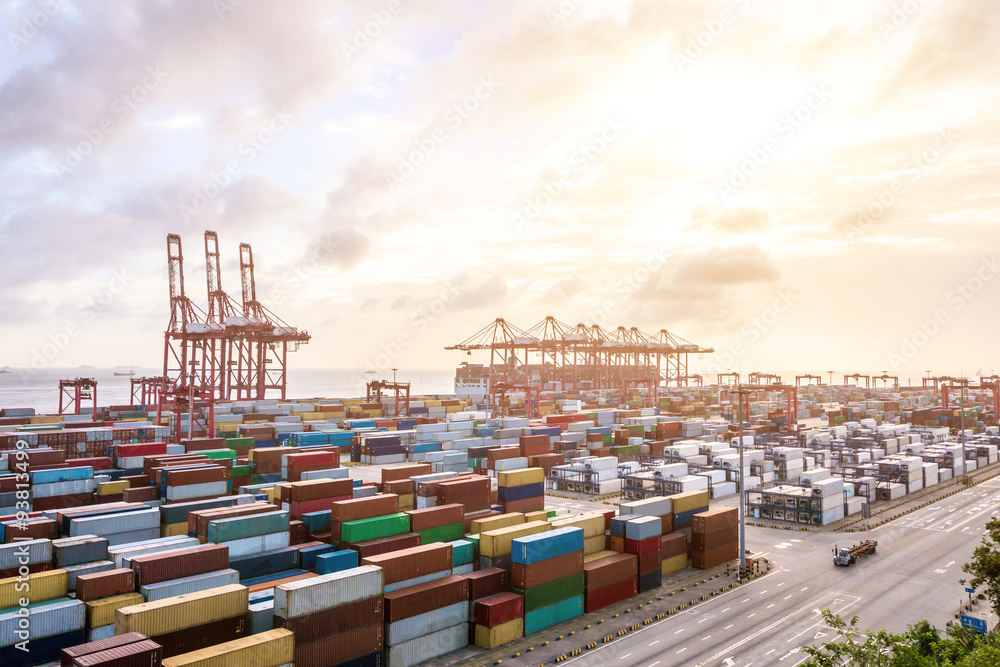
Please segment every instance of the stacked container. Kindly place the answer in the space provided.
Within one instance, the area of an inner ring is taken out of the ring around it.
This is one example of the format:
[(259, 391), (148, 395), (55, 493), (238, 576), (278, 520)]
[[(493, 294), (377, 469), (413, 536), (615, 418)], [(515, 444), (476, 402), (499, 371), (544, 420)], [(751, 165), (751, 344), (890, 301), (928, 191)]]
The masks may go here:
[(638, 593), (638, 555), (621, 553), (594, 559), (584, 563), (584, 611), (588, 613), (625, 600)]
[(474, 639), (476, 646), (486, 649), (494, 649), (524, 636), (524, 597), (515, 593), (505, 592), (480, 599), (475, 603), (473, 613), (475, 623), (474, 628)]
[(544, 470), (540, 468), (521, 468), (497, 473), (498, 489), (498, 501), (505, 513), (539, 511), (544, 509)]
[(420, 535), (422, 544), (452, 541), (464, 537), (464, 504), (447, 504), (419, 510), (411, 510), (404, 513), (410, 518), (409, 531)]
[(163, 648), (140, 633), (127, 633), (100, 640), (70, 646), (61, 650), (61, 666), (66, 667), (83, 663), (88, 665), (117, 664), (111, 660), (118, 659), (124, 663), (154, 667), (161, 664)]
[(522, 523), (483, 532), (479, 536), (480, 568), (498, 567), (509, 571), (511, 566), (511, 550), (514, 539), (544, 532), (551, 530), (551, 525), (546, 521), (536, 521), (532, 522)]
[(66, 570), (68, 577), (67, 589), (74, 592), (78, 575), (93, 573), (113, 569), (115, 564), (108, 559), (108, 540), (93, 535), (53, 540), (52, 545), (53, 563), (56, 567)]
[(671, 533), (661, 537), (661, 575), (666, 576), (682, 570), (686, 569), (688, 565), (688, 557), (689, 549), (687, 537), (682, 533)]
[(383, 569), (383, 582), (385, 593), (443, 578), (452, 575), (453, 546), (446, 543), (434, 543), (363, 558), (362, 565), (376, 566)]
[(511, 579), (512, 591), (524, 596), (525, 627), (524, 632), (528, 634), (583, 614), (584, 575), (583, 570), (583, 531), (579, 528), (565, 527), (538, 534), (515, 538), (512, 543), (512, 575)]
[(290, 522), (290, 515), (288, 511), (275, 511), (252, 515), (210, 520), (207, 525), (206, 542), (227, 547), (230, 558), (234, 558), (259, 553), (278, 550), (289, 546), (290, 542), (289, 526)]
[(314, 667), (337, 664), (381, 654), (383, 646), (383, 571), (370, 565), (356, 568), (278, 586), (274, 589), (274, 627), (294, 632), (295, 646), (294, 664), (298, 667)]
[(662, 524), (660, 518), (656, 516), (637, 516), (625, 523), (625, 553), (632, 554), (638, 557), (638, 591), (642, 593), (657, 588), (661, 585), (661, 550)]
[(673, 516), (673, 531), (685, 533), (690, 542), (691, 534), (692, 518), (695, 514), (707, 511), (709, 507), (709, 490), (700, 490), (681, 493), (670, 496)]
[(461, 576), (449, 576), (442, 578), (385, 593), (385, 656), (388, 667), (410, 667), (424, 661), (441, 656), (464, 647), (468, 644), (469, 631), (468, 627), (470, 586), (469, 580)]
[(693, 516), (692, 567), (699, 569), (708, 569), (725, 562), (739, 558), (738, 533), (738, 508), (723, 508), (700, 513)]
[(578, 527), (584, 531), (584, 556), (591, 555), (607, 550), (606, 517), (601, 512), (592, 512), (587, 514), (569, 518), (564, 518), (555, 519), (550, 522), (553, 528), (568, 527)]
[(295, 637), (291, 631), (277, 629), (227, 642), (207, 648), (166, 659), (162, 663), (163, 667), (206, 667), (210, 665), (252, 665), (256, 667), (279, 667), (290, 664), (299, 664), (295, 651)]

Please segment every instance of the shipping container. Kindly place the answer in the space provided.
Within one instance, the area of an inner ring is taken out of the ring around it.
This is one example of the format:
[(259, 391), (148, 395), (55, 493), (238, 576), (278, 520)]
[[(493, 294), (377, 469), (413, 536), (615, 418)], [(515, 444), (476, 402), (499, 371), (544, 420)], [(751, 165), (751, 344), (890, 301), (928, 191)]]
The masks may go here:
[(516, 618), (503, 624), (490, 627), (480, 625), (476, 625), (475, 630), (475, 645), (481, 648), (490, 650), (524, 637), (524, 618)]
[(122, 608), (117, 610), (115, 618), (116, 633), (133, 632), (140, 632), (148, 636), (165, 634), (245, 613), (248, 605), (248, 588), (238, 585), (231, 585)]
[(284, 628), (294, 632), (297, 644), (301, 645), (317, 641), (329, 636), (342, 634), (355, 628), (384, 623), (384, 602), (381, 594), (291, 619), (273, 616), (274, 628)]
[(249, 623), (248, 612), (238, 615), (229, 617), (155, 636), (150, 638), (163, 647), (163, 657), (167, 658), (199, 650), (241, 638), (249, 634)]
[(461, 602), (470, 600), (470, 587), (469, 580), (461, 576), (447, 576), (437, 580), (385, 593), (385, 622), (393, 623)]
[(470, 583), (470, 600), (476, 600), (503, 592), (507, 589), (508, 574), (505, 570), (498, 568), (485, 568), (463, 575)]
[[(85, 612), (83, 603), (75, 600), (59, 599), (35, 604), (22, 608), (6, 610), (0, 614), (0, 646), (6, 646), (27, 640), (32, 642), (41, 638), (70, 632), (85, 628)], [(28, 635), (24, 638), (16, 633), (27, 630)], [(22, 615), (22, 609), (26, 611), (27, 616)]]
[(128, 634), (119, 635), (102, 640), (90, 642), (70, 647), (63, 649), (60, 663), (60, 667), (72, 667), (74, 659), (102, 651), (144, 641), (147, 640), (145, 636), (138, 633), (126, 633)]
[(114, 624), (116, 611), (121, 608), (140, 604), (145, 601), (141, 593), (130, 592), (86, 602), (86, 624), (89, 629)]
[(163, 660), (162, 667), (277, 667), (294, 663), (300, 665), (295, 650), (295, 638), (291, 632), (283, 629), (276, 629), (245, 637), (229, 642)]
[(292, 619), (326, 609), (383, 594), (383, 573), (382, 568), (366, 565), (353, 569), (315, 577), (310, 579), (275, 587), (275, 617)]
[(489, 628), (506, 623), (524, 616), (524, 601), (523, 596), (513, 593), (501, 593), (475, 601), (473, 609), (475, 624)]
[(228, 585), (240, 583), (239, 573), (232, 569), (222, 569), (217, 571), (172, 579), (157, 583), (141, 586), (140, 591), (146, 601), (155, 601), (175, 596), (197, 592)]
[(552, 526), (546, 521), (539, 521), (529, 523), (520, 524), (494, 530), (488, 530), (480, 534), (479, 551), (482, 556), (494, 557), (511, 554), (513, 539), (550, 531)]
[(467, 599), (453, 604), (424, 612), (412, 617), (386, 624), (384, 641), (387, 646), (394, 646), (421, 636), (461, 624), (467, 623), (470, 612), (470, 603)]
[(357, 551), (361, 559), (404, 549), (416, 547), (421, 545), (421, 536), (415, 533), (402, 533), (402, 534), (354, 543), (349, 545), (350, 549)]
[[(26, 582), (23, 578), (15, 577), (0, 580), (0, 609), (19, 606), (19, 600), (23, 597), (27, 597), (33, 603), (64, 597), (68, 591), (68, 573), (64, 570), (59, 569), (29, 574)], [(25, 595), (26, 590), (31, 595)]]
[(579, 573), (584, 571), (584, 551), (574, 551), (560, 556), (531, 563), (527, 565), (515, 562), (511, 566), (511, 585), (520, 588), (529, 588), (542, 585), (563, 577)]
[(460, 504), (450, 504), (404, 512), (410, 519), (410, 532), (417, 532), (457, 523), (462, 525), (465, 512), (464, 506)]
[(624, 601), (638, 594), (638, 579), (633, 576), (599, 588), (588, 588), (585, 593), (584, 606), (584, 612), (589, 613), (616, 603)]
[(294, 667), (327, 667), (333, 665), (340, 665), (382, 650), (384, 629), (383, 623), (354, 629), (339, 635), (326, 637), (312, 643), (295, 645)]
[(229, 549), (226, 545), (206, 544), (193, 548), (139, 556), (131, 559), (131, 567), (136, 573), (136, 585), (140, 587), (165, 581), (226, 569), (229, 563)]
[(524, 631), (527, 635), (583, 614), (583, 595), (581, 594), (532, 611), (526, 612), (524, 622)]
[(275, 511), (240, 517), (234, 517), (219, 519), (213, 519), (208, 522), (206, 534), (206, 541), (212, 543), (220, 543), (260, 536), (272, 533), (286, 532), (289, 530), (290, 514), (286, 511)]
[(665, 558), (661, 562), (661, 575), (666, 576), (685, 569), (688, 567), (688, 557), (686, 552), (680, 554)]
[(75, 592), (76, 598), (85, 602), (119, 595), (134, 592), (136, 588), (135, 573), (132, 569), (118, 568), (95, 573), (77, 576)]
[(560, 578), (543, 585), (525, 589), (513, 587), (512, 591), (524, 596), (524, 607), (526, 613), (545, 607), (582, 594), (584, 590), (584, 577), (583, 572)]
[(452, 566), (452, 545), (444, 543), (436, 543), (388, 553), (362, 559), (362, 565), (378, 566), (384, 570), (384, 584), (387, 585), (420, 577), (432, 573), (450, 570)]
[(511, 551), (511, 558), (513, 563), (524, 564), (531, 564), (565, 555), (574, 552), (579, 552), (582, 558), (584, 534), (583, 529), (576, 527), (561, 527), (552, 529), (547, 532), (519, 537), (512, 540)]
[(468, 623), (463, 623), (389, 647), (385, 651), (387, 667), (412, 667), (429, 659), (442, 656), (462, 648), (468, 645)]
[(627, 554), (619, 554), (584, 564), (585, 586), (587, 590), (594, 590), (606, 587), (626, 579), (635, 579), (638, 574), (638, 559), (635, 555)]

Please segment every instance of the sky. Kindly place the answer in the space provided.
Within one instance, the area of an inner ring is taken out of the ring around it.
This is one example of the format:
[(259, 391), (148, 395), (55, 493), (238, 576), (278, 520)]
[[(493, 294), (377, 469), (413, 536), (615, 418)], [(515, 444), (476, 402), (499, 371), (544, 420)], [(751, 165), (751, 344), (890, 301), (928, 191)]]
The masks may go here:
[(989, 0), (793, 2), (789, 0), (564, 0), (328, 2), (231, 0), (76, 2), (3, 2), (0, 30), (0, 366), (160, 365), (169, 308), (165, 235), (182, 235), (187, 295), (206, 307), (204, 230), (219, 233), (223, 288), (240, 300), (239, 243), (253, 245), (258, 297), (288, 324), (309, 331), (313, 340), (291, 356), (290, 368), (446, 368), (486, 359), (446, 350), (500, 317), (526, 330), (548, 315), (565, 323), (666, 330), (717, 352), (691, 361), (692, 370), (867, 370), (919, 374), (1000, 370), (996, 352), (1000, 183), (1000, 14)]

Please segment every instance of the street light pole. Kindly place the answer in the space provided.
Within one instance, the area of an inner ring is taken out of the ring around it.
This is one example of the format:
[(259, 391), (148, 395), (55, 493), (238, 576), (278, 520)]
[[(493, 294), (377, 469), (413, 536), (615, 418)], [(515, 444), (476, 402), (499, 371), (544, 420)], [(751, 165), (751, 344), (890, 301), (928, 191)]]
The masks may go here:
[(737, 413), (739, 422), (738, 432), (739, 436), (739, 512), (740, 516), (739, 529), (739, 560), (738, 581), (742, 581), (744, 577), (746, 558), (746, 536), (745, 532), (746, 504), (744, 453), (743, 404), (742, 397), (749, 392), (738, 383), (734, 392), (738, 401), (738, 409)]
[(966, 383), (964, 377), (963, 379), (960, 397), (960, 425), (961, 431), (960, 436), (960, 440), (962, 447), (963, 469), (963, 484), (967, 484), (967, 462), (965, 441), (964, 416), (964, 399)]

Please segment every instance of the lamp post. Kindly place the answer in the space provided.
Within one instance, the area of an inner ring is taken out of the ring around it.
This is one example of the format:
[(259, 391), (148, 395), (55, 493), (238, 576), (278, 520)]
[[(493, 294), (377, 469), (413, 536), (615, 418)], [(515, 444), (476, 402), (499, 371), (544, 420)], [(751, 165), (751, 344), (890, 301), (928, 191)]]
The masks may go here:
[(746, 504), (745, 472), (744, 461), (743, 396), (748, 394), (749, 390), (743, 389), (739, 383), (732, 393), (736, 395), (738, 401), (739, 441), (739, 512), (740, 516), (739, 531), (739, 559), (738, 581), (742, 581), (745, 573), (746, 553), (746, 537), (745, 532)]
[(963, 469), (963, 484), (967, 484), (967, 467), (966, 442), (964, 424), (964, 400), (965, 390), (967, 383), (967, 379), (963, 378), (961, 380), (960, 407), (960, 425), (961, 431), (960, 436), (960, 440), (962, 447)]

